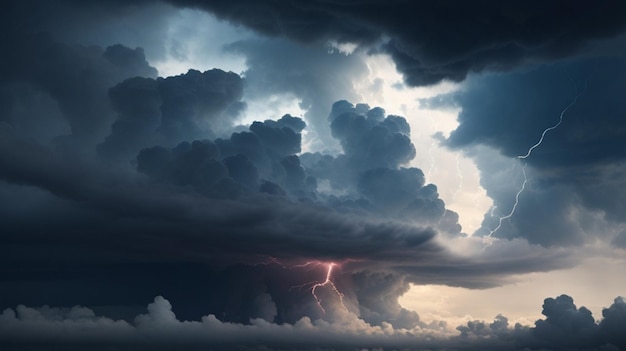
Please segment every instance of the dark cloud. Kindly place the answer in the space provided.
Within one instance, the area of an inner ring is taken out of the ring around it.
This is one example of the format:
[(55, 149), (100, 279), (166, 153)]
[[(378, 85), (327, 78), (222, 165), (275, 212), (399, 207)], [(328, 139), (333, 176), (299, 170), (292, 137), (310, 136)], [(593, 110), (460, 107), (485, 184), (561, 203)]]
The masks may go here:
[(301, 156), (304, 167), (309, 173), (321, 181), (327, 181), (334, 192), (347, 194), (339, 197), (332, 194), (328, 197), (335, 207), (369, 209), (390, 216), (412, 219), (422, 224), (434, 225), (447, 232), (456, 234), (461, 231), (457, 214), (446, 209), (443, 201), (439, 199), (436, 186), (432, 184), (425, 185), (424, 173), (419, 169), (402, 167), (415, 157), (416, 150), (410, 139), (410, 127), (404, 117), (392, 115), (386, 116), (384, 110), (379, 107), (370, 108), (367, 104), (353, 105), (346, 100), (334, 102), (329, 118), (332, 135), (340, 141), (344, 153), (335, 157), (328, 155), (306, 153)]
[[(132, 50), (118, 45), (104, 49), (97, 47), (72, 46), (56, 42), (42, 35), (25, 38), (23, 43), (7, 53), (1, 81), (6, 100), (12, 101), (3, 119), (13, 125), (21, 124), (18, 118), (22, 119), (26, 118), (46, 120), (47, 111), (34, 107), (22, 105), (22, 97), (16, 94), (20, 91), (11, 88), (17, 84), (42, 97), (52, 99), (62, 118), (66, 121), (70, 134), (65, 136), (70, 146), (73, 140), (82, 144), (96, 140), (105, 134), (113, 115), (108, 101), (107, 90), (118, 82), (131, 76), (140, 75), (156, 76), (156, 70), (148, 65), (141, 49)], [(46, 123), (59, 123), (53, 120)], [(25, 112), (16, 114), (17, 110)]]
[[(199, 129), (203, 129), (203, 122), (212, 122), (214, 130), (221, 122), (229, 126), (228, 117), (233, 117), (227, 113), (237, 113), (240, 106), (236, 103), (241, 99), (243, 92), (243, 85), (241, 79), (237, 74), (216, 69), (202, 72), (191, 70), (186, 74), (159, 80), (159, 90), (163, 99), (161, 108), (162, 114), (162, 124), (159, 131), (165, 134), (170, 133), (180, 138), (180, 134), (193, 138)], [(223, 112), (227, 112), (223, 122), (219, 116)]]
[(603, 318), (600, 324), (600, 328), (603, 335), (607, 340), (621, 349), (626, 348), (626, 339), (624, 336), (624, 329), (626, 314), (626, 304), (623, 297), (617, 297), (612, 305), (608, 308), (603, 309), (602, 314)]
[(149, 78), (135, 77), (127, 80), (111, 88), (109, 94), (113, 108), (117, 113), (117, 119), (111, 127), (111, 131), (97, 151), (102, 155), (109, 158), (126, 150), (130, 150), (134, 152), (150, 139), (160, 124), (161, 115), (160, 108), (160, 96), (157, 89), (157, 81)]
[(258, 171), (256, 167), (245, 155), (237, 154), (237, 155), (228, 157), (223, 160), (224, 164), (227, 168), (229, 177), (241, 184), (248, 187), (249, 189), (253, 189), (257, 188), (258, 180)]
[[(423, 173), (417, 168), (401, 168), (400, 164), (357, 157), (360, 150), (330, 158), (331, 162), (347, 158), (354, 169), (337, 167), (334, 171), (345, 173), (346, 193), (341, 198), (317, 191), (324, 169), (303, 163), (298, 156), (303, 121), (287, 115), (276, 121), (254, 122), (247, 131), (233, 133), (228, 139), (186, 141), (174, 147), (153, 146), (138, 153), (135, 174), (66, 155), (18, 136), (6, 125), (0, 142), (0, 175), (6, 183), (41, 189), (62, 201), (56, 205), (60, 216), (43, 216), (29, 210), (12, 212), (5, 218), (2, 239), (10, 255), (2, 256), (7, 277), (5, 303), (57, 303), (65, 306), (72, 300), (103, 307), (104, 312), (127, 311), (152, 295), (165, 292), (177, 302), (179, 314), (187, 319), (197, 319), (203, 313), (214, 313), (222, 320), (243, 323), (260, 316), (291, 323), (307, 316), (338, 322), (344, 309), (373, 325), (407, 327), (422, 324), (416, 314), (399, 307), (397, 300), (414, 281), (484, 288), (501, 283), (507, 274), (554, 268), (565, 264), (567, 258), (521, 252), (501, 257), (495, 252), (486, 261), (457, 256), (436, 241), (438, 229), (454, 235), (459, 232), (457, 217), (445, 207), (433, 185), (424, 185)], [(357, 105), (359, 110), (372, 117), (371, 126), (360, 131), (370, 137), (370, 152), (398, 147), (393, 136), (408, 137), (408, 129), (403, 117), (385, 116), (383, 109)], [(330, 312), (322, 314), (310, 292), (312, 284), (323, 281), (329, 261), (338, 264), (332, 280), (344, 295), (344, 305), (329, 288), (320, 289), (321, 305)], [(358, 113), (348, 102), (341, 103), (349, 114)], [(387, 197), (385, 193), (399, 194), (405, 187), (407, 192), (397, 199)], [(194, 289), (184, 289), (182, 281), (193, 282)], [(316, 261), (315, 266), (296, 267), (308, 261)], [(129, 290), (128, 283), (141, 281)], [(369, 133), (377, 127), (385, 132)], [(356, 210), (342, 212), (352, 205)]]
[[(215, 143), (210, 140), (183, 142), (170, 150), (160, 146), (143, 149), (137, 157), (137, 169), (157, 180), (169, 182), (181, 186), (190, 186), (210, 197), (219, 197), (236, 198), (244, 189), (249, 193), (257, 192), (259, 177), (279, 182), (292, 193), (304, 192), (306, 175), (300, 164), (299, 158), (295, 154), (300, 151), (301, 132), (305, 125), (301, 119), (286, 115), (277, 121), (254, 122), (250, 127), (250, 132), (235, 133), (228, 139), (218, 139)], [(253, 148), (247, 147), (251, 141)], [(310, 190), (315, 191), (315, 186)]]
[[(621, 95), (625, 67), (622, 59), (588, 59), (530, 68), (506, 74), (476, 76), (468, 80), (465, 89), (451, 97), (446, 97), (460, 107), (459, 126), (445, 142), (449, 147), (470, 149), (479, 145), (487, 145), (509, 158), (523, 156), (542, 138), (542, 132), (558, 123), (562, 113), (562, 122), (556, 129), (548, 130), (540, 145), (533, 149), (530, 156), (520, 161), (528, 165), (529, 182), (526, 191), (521, 194), (519, 206), (514, 217), (504, 223), (504, 228), (496, 236), (523, 236), (534, 242), (546, 245), (581, 244), (590, 236), (597, 236), (592, 227), (587, 227), (570, 215), (574, 212), (601, 211), (606, 221), (622, 222), (623, 205), (620, 200), (623, 187), (622, 177), (624, 108)], [(514, 167), (489, 155), (480, 148), (471, 153), (482, 173), (481, 183), (498, 208), (495, 216), (486, 215), (483, 227), (491, 229), (496, 227), (499, 214), (504, 217), (512, 207), (515, 195), (521, 184), (521, 167)]]
[(111, 159), (126, 157), (125, 161), (130, 160), (140, 149), (158, 142), (168, 145), (174, 145), (187, 139), (210, 137), (233, 125), (233, 121), (242, 106), (240, 100), (243, 93), (243, 81), (237, 74), (216, 69), (202, 72), (190, 70), (185, 74), (172, 77), (154, 79), (137, 77), (128, 79), (111, 88), (108, 93), (113, 107), (118, 116), (111, 127), (111, 132), (98, 147), (99, 155)]
[(71, 27), (72, 19), (85, 16), (61, 1), (55, 6), (37, 1), (26, 1), (17, 3), (4, 4), (2, 14), (3, 42), (7, 49), (0, 70), (0, 92), (5, 108), (1, 120), (9, 124), (16, 133), (28, 138), (34, 138), (45, 145), (54, 144), (68, 154), (93, 154), (93, 143), (98, 143), (107, 133), (114, 116), (107, 93), (108, 89), (123, 80), (135, 76), (156, 77), (157, 71), (148, 64), (141, 48), (132, 49), (118, 44), (102, 47), (90, 42), (85, 45), (65, 41), (57, 36), (55, 30), (62, 26)]
[(389, 322), (394, 328), (403, 328), (410, 329), (416, 326), (425, 327), (425, 323), (421, 322), (418, 314), (414, 311), (410, 311), (401, 307), (397, 299), (409, 290), (409, 284), (404, 277), (388, 273), (380, 272), (361, 272), (354, 275), (352, 280), (356, 286), (356, 293), (359, 304), (360, 317), (369, 324), (379, 326)]
[(566, 295), (562, 295), (555, 298), (549, 298), (544, 300), (543, 309), (542, 314), (546, 316), (546, 320), (539, 320), (535, 323), (535, 327), (532, 331), (536, 338), (545, 342), (549, 345), (559, 345), (557, 347), (588, 349), (601, 344), (599, 332), (599, 327), (595, 322), (590, 311), (584, 307), (577, 308), (574, 304), (572, 298)]
[(165, 58), (167, 48), (163, 39), (167, 36), (168, 22), (174, 10), (172, 6), (156, 1), (85, 1), (63, 0), (52, 2), (37, 0), (26, 0), (2, 4), (2, 25), (4, 38), (14, 43), (16, 47), (26, 48), (30, 45), (27, 41), (23, 41), (25, 35), (45, 35), (72, 46), (91, 46), (95, 45), (105, 47), (121, 44), (130, 47), (141, 47), (146, 49), (147, 56), (154, 60)]
[(492, 323), (476, 320), (467, 322), (467, 325), (461, 325), (456, 328), (460, 333), (460, 337), (463, 339), (495, 337), (515, 343), (520, 344), (520, 340), (515, 339), (525, 339), (530, 329), (527, 327), (517, 324), (512, 328), (509, 327), (508, 318), (500, 314), (498, 314)]
[[(288, 122), (284, 123), (282, 119), (277, 123), (273, 123), (273, 121), (268, 121), (263, 123), (259, 122), (253, 122), (250, 129), (268, 149), (272, 156), (279, 157), (284, 157), (293, 154), (299, 153), (301, 150), (301, 136), (299, 132), (303, 129), (304, 125), (298, 125), (295, 130)], [(288, 121), (294, 118), (288, 115), (283, 117), (283, 119)]]
[[(359, 105), (355, 108), (345, 101), (341, 101), (334, 104), (329, 118), (333, 136), (340, 141), (346, 155), (349, 159), (348, 162), (359, 168), (386, 167), (394, 168), (401, 164), (405, 164), (415, 157), (415, 148), (410, 139), (410, 128), (404, 117), (392, 116), (384, 117), (384, 110), (378, 109), (370, 111), (369, 106), (365, 105)], [(359, 107), (363, 109), (363, 113), (359, 111)]]
[(459, 116), (460, 126), (450, 135), (449, 144), (456, 147), (479, 143), (494, 146), (510, 157), (525, 155), (530, 147), (538, 141), (543, 130), (556, 124), (562, 111), (581, 93), (579, 97), (563, 116), (564, 121), (558, 130), (550, 131), (541, 147), (536, 149), (527, 161), (534, 166), (547, 168), (606, 162), (624, 158), (621, 131), (623, 103), (620, 92), (623, 88), (626, 68), (622, 59), (593, 59), (555, 65), (547, 65), (503, 75), (490, 75), (472, 78), (467, 84), (468, 88), (454, 100), (463, 109)]
[(358, 191), (366, 196), (369, 200), (377, 205), (382, 211), (392, 213), (396, 212), (400, 209), (404, 208), (413, 200), (417, 197), (418, 193), (424, 185), (424, 175), (422, 171), (416, 168), (401, 168), (397, 170), (385, 168), (376, 168), (364, 172), (360, 177), (357, 185)]
[[(481, 172), (481, 184), (486, 190), (488, 196), (494, 200), (494, 204), (491, 210), (485, 214), (481, 228), (476, 233), (485, 235), (498, 226), (500, 217), (510, 214), (515, 204), (517, 198), (518, 202), (513, 216), (503, 221), (501, 227), (493, 236), (511, 238), (520, 237), (545, 246), (564, 246), (581, 245), (589, 238), (599, 234), (595, 233), (587, 233), (580, 224), (580, 218), (571, 216), (572, 212), (582, 208), (581, 200), (572, 194), (576, 190), (565, 184), (557, 182), (542, 182), (542, 174), (529, 166), (524, 170), (522, 164), (517, 160), (512, 160), (502, 156), (496, 151), (480, 147), (472, 154), (477, 166)], [(529, 180), (526, 184), (522, 193), (516, 197), (524, 181), (524, 171)]]
[(618, 330), (624, 331), (624, 326), (617, 327), (616, 320), (623, 317), (621, 310), (624, 303), (622, 298), (618, 297), (609, 308), (604, 308), (602, 313), (604, 317), (599, 323), (595, 321), (590, 311), (584, 307), (577, 308), (572, 298), (567, 295), (561, 295), (555, 298), (546, 298), (544, 301), (542, 314), (547, 317), (536, 321), (534, 327), (526, 327), (516, 324), (512, 329), (508, 327), (508, 321), (506, 317), (500, 315), (496, 317), (493, 323), (489, 324), (483, 321), (469, 321), (467, 325), (456, 327), (461, 333), (461, 338), (491, 338), (495, 337), (503, 341), (509, 341), (513, 349), (550, 350), (616, 350), (622, 348), (620, 337), (616, 338)]
[(596, 39), (611, 37), (624, 31), (625, 5), (618, 1), (591, 4), (579, 1), (553, 1), (541, 3), (487, 1), (456, 3), (396, 1), (391, 5), (383, 1), (341, 1), (335, 2), (315, 1), (304, 4), (288, 1), (236, 1), (228, 2), (193, 0), (171, 0), (173, 4), (203, 8), (227, 20), (245, 25), (261, 33), (273, 36), (282, 36), (306, 43), (330, 41), (349, 42), (368, 46), (386, 38), (392, 38), (382, 49), (390, 54), (409, 85), (429, 85), (445, 80), (461, 81), (468, 73), (486, 70), (506, 70), (528, 62), (566, 57), (583, 51), (588, 43)]

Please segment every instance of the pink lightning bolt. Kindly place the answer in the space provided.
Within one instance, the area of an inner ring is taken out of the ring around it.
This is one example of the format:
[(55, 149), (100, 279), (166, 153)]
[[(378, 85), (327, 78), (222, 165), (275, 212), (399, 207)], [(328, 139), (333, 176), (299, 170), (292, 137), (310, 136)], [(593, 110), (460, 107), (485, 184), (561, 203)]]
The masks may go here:
[(332, 275), (333, 268), (336, 264), (332, 262), (327, 265), (327, 271), (326, 278), (323, 282), (319, 283), (315, 283), (311, 288), (311, 292), (315, 299), (318, 306), (323, 313), (326, 312), (321, 303), (321, 299), (316, 295), (316, 289), (325, 286), (330, 286), (340, 299), (342, 306), (343, 304), (343, 295), (337, 288), (331, 279)]
[[(325, 315), (326, 311), (323, 307), (321, 298), (317, 295), (316, 290), (319, 288), (326, 286), (330, 287), (334, 293), (338, 296), (341, 304), (347, 310), (343, 300), (344, 294), (340, 292), (332, 280), (333, 269), (339, 265), (333, 262), (326, 262), (314, 260), (315, 261), (308, 261), (302, 264), (288, 265), (283, 264), (280, 260), (274, 257), (269, 257), (266, 261), (260, 264), (266, 265), (270, 264), (274, 264), (278, 265), (284, 269), (299, 269), (322, 266), (326, 266), (326, 276), (324, 281), (316, 282), (315, 281), (293, 286), (289, 290), (302, 288), (306, 287), (310, 289), (311, 293), (320, 309)], [(346, 259), (345, 262), (360, 261), (356, 259)]]

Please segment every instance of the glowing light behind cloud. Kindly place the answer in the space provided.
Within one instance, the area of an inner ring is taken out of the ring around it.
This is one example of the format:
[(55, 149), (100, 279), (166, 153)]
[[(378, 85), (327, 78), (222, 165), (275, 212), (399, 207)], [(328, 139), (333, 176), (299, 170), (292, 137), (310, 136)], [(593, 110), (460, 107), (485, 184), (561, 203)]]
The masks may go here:
[(176, 11), (174, 15), (169, 18), (169, 25), (166, 32), (166, 36), (163, 40), (166, 50), (165, 57), (155, 60), (149, 60), (151, 64), (157, 68), (160, 76), (166, 77), (186, 73), (190, 68), (203, 71), (215, 68), (240, 73), (246, 70), (245, 60), (243, 56), (223, 51), (224, 46), (236, 41), (245, 39), (254, 36), (251, 32), (241, 27), (236, 27), (217, 19), (205, 11), (190, 9), (181, 9)]
[[(581, 265), (570, 269), (551, 272), (526, 274), (512, 277), (514, 283), (491, 289), (477, 290), (437, 285), (413, 285), (411, 289), (398, 300), (403, 307), (418, 311), (423, 321), (445, 320), (455, 326), (473, 320), (491, 320), (498, 314), (505, 310), (510, 322), (531, 325), (538, 319), (543, 318), (540, 307), (546, 296), (558, 296), (566, 291), (577, 297), (577, 305), (586, 307), (592, 312), (595, 319), (599, 320), (602, 315), (602, 309), (607, 307), (606, 301), (623, 293), (623, 282), (612, 278), (614, 274), (618, 274), (626, 262), (623, 257), (613, 257), (584, 259)], [(601, 270), (606, 274), (597, 274)]]
[(479, 173), (473, 161), (459, 152), (454, 152), (441, 146), (434, 136), (437, 132), (445, 137), (459, 125), (456, 119), (459, 109), (440, 110), (423, 108), (418, 100), (456, 91), (461, 88), (458, 84), (446, 82), (430, 87), (409, 87), (403, 83), (402, 79), (390, 57), (386, 55), (375, 55), (365, 57), (370, 73), (369, 77), (356, 85), (356, 89), (364, 101), (384, 108), (388, 114), (405, 116), (411, 127), (411, 139), (417, 150), (417, 155), (409, 165), (422, 169), (426, 177), (426, 181), (436, 184), (441, 197), (445, 202), (447, 207), (459, 214), (459, 220), (464, 232), (470, 234), (480, 227), (483, 215), (491, 205), (491, 201), (486, 196), (486, 192), (480, 185)]

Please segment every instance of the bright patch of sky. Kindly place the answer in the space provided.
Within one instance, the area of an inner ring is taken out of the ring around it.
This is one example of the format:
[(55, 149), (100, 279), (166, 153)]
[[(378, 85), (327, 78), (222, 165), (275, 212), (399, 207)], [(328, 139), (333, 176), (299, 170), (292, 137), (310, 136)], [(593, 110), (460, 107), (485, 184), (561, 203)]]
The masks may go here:
[(556, 271), (525, 274), (511, 277), (513, 283), (490, 289), (476, 290), (438, 285), (413, 285), (409, 291), (398, 300), (403, 307), (419, 312), (423, 321), (444, 320), (453, 325), (460, 325), (472, 320), (492, 321), (497, 314), (505, 314), (511, 324), (518, 323), (525, 325), (533, 325), (535, 321), (545, 317), (541, 315), (541, 307), (546, 297), (554, 297), (565, 294), (575, 297), (575, 304), (579, 307), (584, 306), (590, 310), (596, 320), (602, 319), (602, 309), (608, 307), (615, 297), (624, 294), (624, 282), (614, 277), (620, 276), (626, 261), (626, 257), (615, 252), (607, 257), (594, 257), (583, 260), (578, 266), (568, 269)]
[(166, 48), (165, 57), (155, 61), (149, 60), (151, 64), (157, 68), (160, 75), (166, 77), (185, 73), (190, 69), (195, 69), (201, 71), (217, 68), (227, 71), (231, 71), (239, 74), (246, 70), (245, 60), (243, 56), (230, 53), (223, 51), (224, 46), (236, 41), (243, 40), (255, 35), (251, 32), (241, 27), (236, 27), (218, 19), (204, 11), (189, 9), (177, 10), (176, 15), (170, 17), (166, 35), (163, 41)]

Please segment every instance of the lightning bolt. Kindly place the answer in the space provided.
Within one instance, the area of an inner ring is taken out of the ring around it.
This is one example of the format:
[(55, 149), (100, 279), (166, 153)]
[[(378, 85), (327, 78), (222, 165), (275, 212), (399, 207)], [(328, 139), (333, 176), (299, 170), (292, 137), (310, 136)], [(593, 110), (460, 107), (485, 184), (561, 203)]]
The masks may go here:
[[(337, 296), (342, 306), (347, 310), (343, 300), (344, 294), (340, 292), (332, 279), (333, 269), (339, 265), (333, 262), (309, 261), (301, 264), (289, 265), (285, 265), (276, 258), (270, 257), (267, 261), (261, 264), (276, 264), (285, 269), (298, 269), (310, 267), (324, 266), (326, 270), (325, 280), (310, 282), (294, 286), (292, 286), (289, 290), (308, 287), (319, 309), (325, 314), (326, 312), (322, 305), (322, 299), (316, 294), (317, 289), (325, 287), (330, 287)], [(357, 260), (347, 259), (348, 262)]]
[(515, 201), (513, 206), (508, 214), (504, 216), (499, 218), (498, 225), (494, 229), (490, 231), (487, 237), (490, 237), (502, 227), (503, 221), (511, 218), (514, 214), (519, 203), (519, 198), (522, 193), (525, 189), (526, 185), (528, 181), (526, 172), (526, 168), (527, 164), (524, 162), (522, 169), (522, 173), (524, 179), (520, 188), (517, 192), (515, 197)]
[(495, 211), (498, 207), (498, 206), (494, 204), (491, 208), (490, 212), (490, 216), (493, 217), (495, 216)]
[(313, 284), (311, 288), (311, 292), (316, 301), (317, 305), (324, 314), (326, 312), (321, 303), (321, 299), (316, 295), (316, 289), (322, 287), (327, 286), (331, 287), (334, 292), (339, 298), (342, 305), (343, 305), (343, 294), (338, 290), (336, 286), (331, 279), (333, 269), (336, 264), (332, 262), (327, 264), (327, 268), (326, 279), (322, 282)]
[(585, 86), (575, 97), (562, 111), (559, 116), (559, 121), (554, 125), (544, 130), (540, 137), (539, 141), (529, 148), (526, 154), (524, 155), (517, 156), (518, 159), (526, 159), (531, 156), (532, 151), (538, 147), (542, 144), (547, 133), (558, 128), (562, 124), (564, 117), (565, 113), (576, 103), (587, 87), (587, 82), (585, 82)]
[[(557, 123), (545, 129), (542, 133), (539, 140), (529, 148), (526, 154), (516, 156), (516, 159), (525, 160), (529, 158), (534, 150), (542, 144), (547, 133), (558, 128), (562, 124), (566, 113), (579, 99), (587, 87), (587, 83), (585, 80), (585, 86), (561, 112)], [(524, 178), (522, 185), (516, 194), (514, 204), (508, 214), (499, 218), (498, 224), (494, 229), (490, 231), (487, 237), (490, 237), (501, 228), (504, 220), (508, 220), (514, 215), (518, 205), (519, 205), (519, 198), (525, 189), (528, 180), (526, 170), (527, 163), (524, 162), (522, 169), (523, 178)]]

